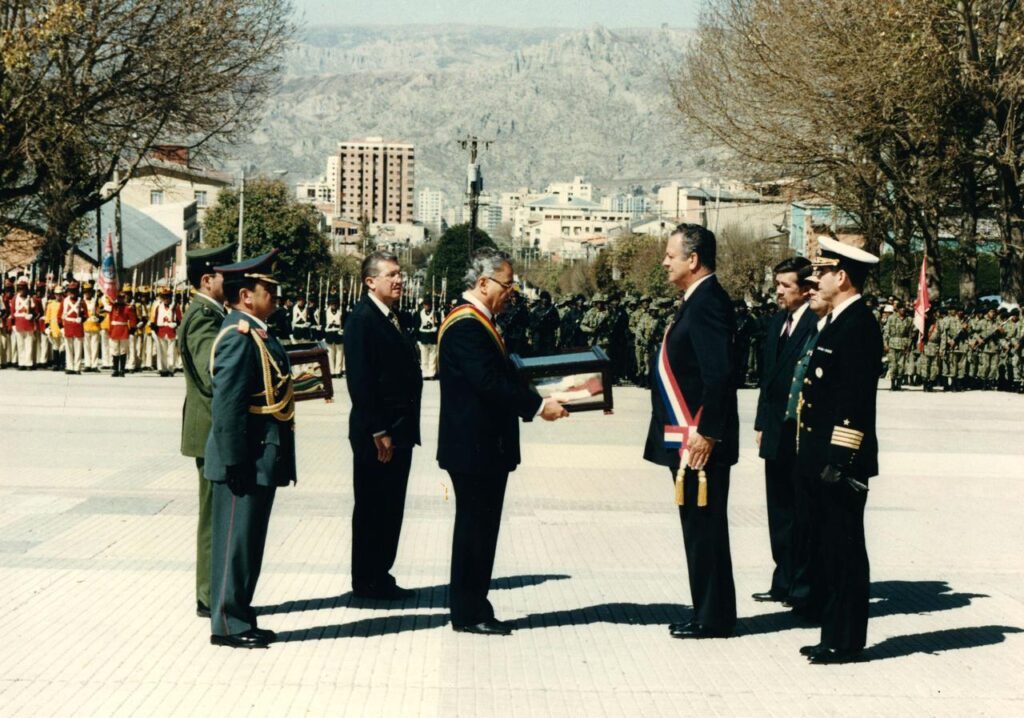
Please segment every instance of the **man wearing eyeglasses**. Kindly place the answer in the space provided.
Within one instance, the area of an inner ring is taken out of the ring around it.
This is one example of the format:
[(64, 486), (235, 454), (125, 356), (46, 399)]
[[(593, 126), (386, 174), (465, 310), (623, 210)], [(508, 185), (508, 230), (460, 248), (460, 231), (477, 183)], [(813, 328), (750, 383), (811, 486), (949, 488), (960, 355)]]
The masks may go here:
[(392, 601), (405, 600), (415, 593), (399, 586), (391, 572), (397, 554), (413, 447), (420, 444), (420, 412), (422, 381), (417, 348), (402, 330), (394, 308), (403, 290), (403, 279), (397, 256), (377, 250), (363, 260), (361, 274), (366, 291), (349, 316), (343, 334), (347, 387), (351, 402), (349, 438), (353, 453), (354, 506), (352, 524), (351, 576), (353, 593), (362, 598)]
[(513, 289), (513, 269), (507, 255), (492, 248), (481, 248), (473, 255), (465, 280), (462, 302), (451, 311), (439, 331), (439, 376), (441, 396), (438, 455), (439, 466), (450, 474), (456, 497), (456, 513), (453, 540), (449, 600), (454, 631), (486, 635), (509, 635), (513, 629), (508, 623), (497, 620), (487, 597), (493, 567), (507, 478), (520, 462), (518, 419), (528, 420), (538, 415), (549, 422), (569, 415), (555, 399), (544, 399), (520, 382), (508, 357), (507, 349), (494, 324), (494, 316), (503, 309)]

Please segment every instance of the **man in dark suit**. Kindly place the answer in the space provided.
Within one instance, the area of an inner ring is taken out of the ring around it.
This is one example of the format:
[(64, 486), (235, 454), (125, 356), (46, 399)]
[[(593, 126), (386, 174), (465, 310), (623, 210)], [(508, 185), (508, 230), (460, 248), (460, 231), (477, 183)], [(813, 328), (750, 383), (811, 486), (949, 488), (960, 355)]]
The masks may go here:
[(775, 566), (768, 591), (752, 594), (756, 601), (787, 602), (793, 581), (792, 548), (795, 497), (793, 473), (796, 455), (796, 422), (784, 420), (794, 370), (808, 336), (814, 330), (818, 317), (808, 309), (804, 286), (800, 281), (811, 273), (810, 261), (803, 257), (792, 257), (784, 260), (774, 268), (776, 298), (781, 310), (768, 321), (761, 366), (760, 390), (754, 427), (760, 457), (765, 460), (765, 484), (770, 546)]
[(194, 458), (198, 472), (199, 500), (196, 558), (196, 609), (198, 617), (210, 617), (210, 573), (212, 485), (203, 475), (204, 456), (211, 423), (212, 380), (210, 374), (210, 356), (215, 339), (226, 315), (224, 305), (223, 276), (213, 270), (213, 266), (229, 261), (234, 254), (236, 243), (220, 247), (194, 250), (187, 253), (187, 275), (195, 293), (185, 313), (177, 339), (185, 377), (186, 393), (182, 416), (181, 454)]
[(361, 273), (366, 292), (347, 318), (343, 335), (347, 386), (351, 402), (349, 438), (353, 453), (354, 504), (352, 522), (351, 580), (353, 592), (360, 597), (382, 600), (400, 600), (410, 598), (415, 592), (399, 587), (391, 572), (396, 557), (403, 518), (408, 479), (414, 446), (420, 444), (420, 411), (422, 380), (417, 349), (401, 327), (393, 308), (401, 296), (403, 285), (402, 271), (395, 255), (377, 250), (363, 260)]
[(821, 481), (815, 513), (820, 518), (820, 562), (823, 572), (824, 601), (820, 642), (800, 649), (814, 664), (840, 663), (858, 659), (866, 641), (870, 581), (863, 520), (869, 478), (878, 475), (878, 446), (875, 428), (877, 383), (881, 372), (883, 345), (879, 324), (859, 293), (869, 272), (878, 262), (878, 257), (829, 237), (819, 237), (820, 255), (813, 263), (819, 280), (818, 293), (830, 306), (809, 360), (801, 394), (798, 427), (797, 471), (806, 479)]
[(289, 358), (282, 345), (267, 329), (266, 321), (275, 310), (277, 282), (272, 275), (274, 251), (236, 264), (213, 267), (224, 276), (224, 294), (230, 309), (211, 348), (210, 363), (213, 391), (211, 411), (212, 423), (205, 450), (204, 475), (213, 484), (211, 596), (211, 644), (240, 648), (264, 648), (276, 638), (275, 633), (258, 628), (252, 600), (261, 570), (268, 525), (277, 488), (296, 481), (293, 391)]
[(494, 315), (501, 311), (513, 289), (513, 269), (507, 255), (489, 247), (475, 252), (465, 279), (468, 289), (462, 296), (462, 303), (451, 311), (439, 331), (440, 426), (437, 458), (441, 468), (449, 472), (456, 496), (456, 513), (453, 540), (449, 597), (453, 630), (486, 635), (508, 635), (512, 630), (509, 624), (497, 620), (487, 595), (490, 583), (508, 474), (520, 463), (518, 419), (529, 420), (538, 415), (549, 422), (569, 415), (555, 399), (543, 399), (519, 380), (508, 357), (508, 352), (494, 322)]
[(677, 638), (727, 637), (732, 633), (736, 619), (735, 587), (733, 581), (727, 515), (730, 469), (738, 460), (737, 370), (734, 349), (735, 321), (732, 303), (715, 276), (716, 236), (700, 225), (680, 224), (668, 240), (663, 264), (669, 282), (685, 294), (656, 359), (652, 374), (656, 378), (652, 392), (652, 415), (643, 458), (669, 468), (675, 480), (693, 608), (692, 621), (670, 625), (670, 634)]

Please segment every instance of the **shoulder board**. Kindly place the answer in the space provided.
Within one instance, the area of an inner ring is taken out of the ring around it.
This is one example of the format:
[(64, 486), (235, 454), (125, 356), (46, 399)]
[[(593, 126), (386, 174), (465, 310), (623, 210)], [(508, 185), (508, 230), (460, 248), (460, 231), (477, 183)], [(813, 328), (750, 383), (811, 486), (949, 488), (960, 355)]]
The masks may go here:
[(248, 321), (244, 319), (241, 319), (236, 326), (236, 331), (241, 334), (248, 334), (250, 330), (250, 325)]

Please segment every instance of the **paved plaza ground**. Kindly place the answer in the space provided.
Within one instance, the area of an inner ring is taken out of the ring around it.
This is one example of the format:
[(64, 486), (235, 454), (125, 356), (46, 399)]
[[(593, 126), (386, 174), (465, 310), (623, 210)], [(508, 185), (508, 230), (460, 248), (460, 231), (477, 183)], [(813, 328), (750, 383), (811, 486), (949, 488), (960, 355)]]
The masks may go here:
[(756, 392), (741, 391), (742, 456), (733, 473), (730, 522), (740, 617), (736, 637), (725, 640), (671, 640), (665, 625), (688, 617), (689, 598), (678, 518), (667, 473), (639, 459), (648, 419), (649, 395), (637, 389), (617, 390), (615, 415), (578, 414), (563, 422), (523, 426), (524, 464), (510, 482), (491, 597), (499, 616), (519, 626), (508, 639), (455, 634), (447, 621), (446, 587), (454, 507), (446, 476), (435, 464), (438, 385), (426, 384), (423, 414), (425, 445), (416, 452), (396, 574), (401, 584), (418, 589), (417, 598), (401, 606), (359, 601), (348, 593), (351, 491), (345, 391), (336, 403), (308, 402), (298, 406), (299, 485), (278, 491), (258, 597), (261, 626), (277, 630), (282, 640), (263, 652), (211, 647), (208, 622), (194, 617), (193, 559), (196, 500), (194, 465), (178, 453), (183, 379), (0, 372), (0, 399), (7, 412), (0, 440), (0, 716), (315, 715), (344, 716), (1022, 716), (1024, 711), (1024, 397), (992, 393), (880, 393), (881, 476), (872, 481), (866, 520), (873, 581), (868, 662), (841, 666), (810, 666), (796, 651), (818, 637), (777, 605), (754, 603), (749, 594), (768, 588), (770, 565), (762, 472), (751, 435)]

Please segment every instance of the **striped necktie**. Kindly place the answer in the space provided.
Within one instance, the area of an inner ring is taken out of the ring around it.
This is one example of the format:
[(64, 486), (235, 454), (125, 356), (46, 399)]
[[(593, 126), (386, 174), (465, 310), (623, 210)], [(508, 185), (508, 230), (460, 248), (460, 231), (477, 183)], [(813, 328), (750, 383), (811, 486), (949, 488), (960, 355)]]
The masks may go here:
[(397, 316), (394, 312), (389, 312), (388, 319), (393, 326), (401, 333), (402, 329), (399, 320)]

